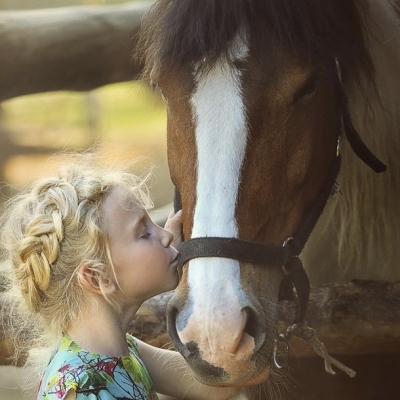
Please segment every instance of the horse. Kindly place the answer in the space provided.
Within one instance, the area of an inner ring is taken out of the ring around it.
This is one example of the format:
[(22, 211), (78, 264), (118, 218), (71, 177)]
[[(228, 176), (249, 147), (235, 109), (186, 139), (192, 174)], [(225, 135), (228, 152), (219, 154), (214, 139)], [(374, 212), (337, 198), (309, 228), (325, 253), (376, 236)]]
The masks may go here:
[(400, 254), (400, 170), (398, 164), (400, 145), (399, 125), (400, 119), (400, 15), (398, 2), (391, 0), (306, 0), (157, 0), (143, 20), (139, 45), (146, 78), (165, 100), (167, 112), (167, 151), (171, 179), (176, 188), (177, 207), (182, 207), (184, 244), (179, 284), (167, 308), (168, 329), (173, 345), (184, 356), (198, 379), (208, 385), (241, 387), (238, 399), (263, 399), (281, 377), (274, 360), (280, 302), (297, 292), (299, 303), (296, 322), (304, 321), (309, 286), (360, 279), (399, 280), (400, 272), (394, 265)]

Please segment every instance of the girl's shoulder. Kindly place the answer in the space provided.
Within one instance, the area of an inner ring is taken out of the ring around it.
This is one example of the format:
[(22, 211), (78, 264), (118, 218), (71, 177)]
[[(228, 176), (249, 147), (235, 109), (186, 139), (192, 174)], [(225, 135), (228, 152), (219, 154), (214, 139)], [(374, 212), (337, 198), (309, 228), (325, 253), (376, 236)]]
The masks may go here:
[(126, 334), (126, 338), (129, 348), (130, 348), (130, 352), (137, 356), (139, 356), (138, 347), (137, 341), (136, 341), (135, 337), (128, 333)]
[[(57, 399), (64, 399), (67, 394), (70, 390), (76, 391), (80, 389), (85, 389), (87, 385), (91, 385), (94, 379), (99, 381), (98, 376), (102, 374), (106, 367), (110, 370), (115, 367), (116, 362), (113, 360), (106, 360), (104, 356), (94, 354), (86, 351), (73, 341), (68, 335), (64, 335), (59, 347), (50, 360), (44, 372), (39, 386), (38, 399), (48, 400)], [(111, 363), (108, 366), (107, 362)]]
[(152, 384), (147, 375), (143, 371), (144, 366), (137, 355), (137, 345), (135, 340), (130, 334), (127, 338), (132, 356), (120, 357), (111, 357), (88, 352), (75, 343), (68, 335), (64, 335), (59, 348), (50, 361), (45, 371), (39, 387), (38, 398), (42, 400), (64, 399), (69, 391), (74, 390), (78, 399), (96, 399), (107, 398), (107, 392), (122, 398), (133, 399), (137, 398), (156, 399)]

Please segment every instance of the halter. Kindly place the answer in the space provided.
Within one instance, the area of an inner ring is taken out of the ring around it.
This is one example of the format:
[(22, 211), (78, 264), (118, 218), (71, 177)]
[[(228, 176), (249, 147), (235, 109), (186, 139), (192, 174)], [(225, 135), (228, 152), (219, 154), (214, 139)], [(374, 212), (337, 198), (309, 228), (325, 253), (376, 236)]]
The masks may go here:
[[(221, 257), (254, 264), (264, 265), (268, 267), (281, 267), (285, 274), (279, 289), (278, 300), (293, 300), (293, 288), (296, 289), (298, 301), (297, 314), (295, 318), (295, 323), (304, 322), (310, 291), (310, 284), (302, 263), (299, 257), (315, 225), (323, 211), (326, 203), (332, 193), (341, 164), (340, 145), (342, 132), (344, 133), (353, 151), (362, 161), (377, 173), (385, 172), (387, 167), (372, 153), (361, 139), (354, 127), (348, 109), (348, 101), (342, 85), (340, 65), (335, 59), (337, 76), (335, 87), (339, 100), (341, 115), (341, 132), (338, 137), (336, 155), (323, 188), (314, 205), (302, 220), (297, 231), (283, 242), (282, 246), (268, 245), (263, 243), (248, 241), (236, 238), (214, 237), (204, 237), (192, 238), (183, 242), (180, 251), (180, 261), (182, 265), (195, 258), (214, 257)], [(174, 209), (178, 210), (182, 208), (180, 193), (175, 189)]]

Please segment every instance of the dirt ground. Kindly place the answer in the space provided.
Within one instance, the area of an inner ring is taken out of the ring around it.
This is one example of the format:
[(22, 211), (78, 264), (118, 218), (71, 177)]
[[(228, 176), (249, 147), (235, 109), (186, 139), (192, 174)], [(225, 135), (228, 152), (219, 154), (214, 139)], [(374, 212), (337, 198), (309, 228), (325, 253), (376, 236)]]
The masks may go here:
[(386, 354), (388, 355), (342, 356), (337, 356), (338, 359), (346, 365), (356, 370), (357, 374), (355, 378), (350, 378), (340, 371), (334, 376), (329, 374), (324, 371), (323, 362), (321, 358), (309, 358), (292, 360), (290, 364), (291, 376), (295, 382), (292, 387), (293, 393), (283, 395), (282, 400), (395, 400), (400, 399), (400, 354)]

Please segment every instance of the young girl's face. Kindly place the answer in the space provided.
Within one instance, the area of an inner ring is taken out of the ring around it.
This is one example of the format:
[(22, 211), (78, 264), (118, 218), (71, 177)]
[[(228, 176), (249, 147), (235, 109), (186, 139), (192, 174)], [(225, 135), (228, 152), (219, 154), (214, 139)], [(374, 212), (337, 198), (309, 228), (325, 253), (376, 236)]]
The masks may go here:
[(123, 188), (114, 188), (103, 203), (103, 211), (104, 225), (108, 238), (118, 286), (123, 294), (122, 298), (129, 302), (141, 302), (155, 295), (175, 288), (178, 282), (177, 267), (179, 263), (177, 250), (171, 246), (173, 235), (153, 222), (146, 211), (135, 202), (131, 194)]

